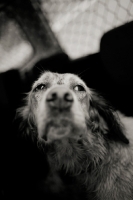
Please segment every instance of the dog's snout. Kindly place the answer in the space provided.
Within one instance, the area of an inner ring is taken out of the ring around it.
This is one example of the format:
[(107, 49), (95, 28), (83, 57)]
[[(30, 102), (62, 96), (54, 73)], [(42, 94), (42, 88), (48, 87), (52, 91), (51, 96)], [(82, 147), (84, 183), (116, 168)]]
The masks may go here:
[(49, 92), (47, 96), (46, 100), (49, 106), (53, 107), (51, 108), (62, 109), (67, 109), (71, 107), (74, 100), (73, 101), (73, 97), (72, 94), (70, 90), (64, 87), (57, 87), (55, 88), (50, 91)]
[(73, 98), (71, 93), (70, 92), (66, 92), (64, 95), (64, 100), (67, 102), (73, 102)]

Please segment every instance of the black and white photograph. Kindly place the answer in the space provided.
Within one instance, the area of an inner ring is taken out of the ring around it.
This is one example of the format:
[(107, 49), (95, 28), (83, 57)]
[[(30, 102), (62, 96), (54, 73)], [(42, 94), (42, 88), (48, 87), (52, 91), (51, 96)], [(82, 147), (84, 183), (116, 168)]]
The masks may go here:
[(0, 0), (0, 200), (108, 200), (133, 200), (133, 0)]

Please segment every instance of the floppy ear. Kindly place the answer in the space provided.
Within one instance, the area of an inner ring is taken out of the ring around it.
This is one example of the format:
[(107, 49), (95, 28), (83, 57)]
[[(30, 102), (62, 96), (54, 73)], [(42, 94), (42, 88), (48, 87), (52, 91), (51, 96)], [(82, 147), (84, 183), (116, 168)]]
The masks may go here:
[(89, 112), (91, 124), (92, 124), (92, 131), (95, 132), (99, 131), (102, 132), (105, 137), (112, 140), (117, 141), (121, 141), (127, 144), (129, 143), (128, 139), (126, 137), (123, 133), (123, 128), (121, 124), (117, 114), (113, 109), (109, 103), (105, 101), (105, 99), (98, 94), (92, 91), (91, 95)]

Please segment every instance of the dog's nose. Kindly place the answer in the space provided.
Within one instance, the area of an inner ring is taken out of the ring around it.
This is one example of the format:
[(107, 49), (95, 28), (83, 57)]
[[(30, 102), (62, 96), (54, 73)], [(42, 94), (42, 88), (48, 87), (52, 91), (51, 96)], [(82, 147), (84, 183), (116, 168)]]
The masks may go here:
[(64, 109), (68, 109), (72, 106), (73, 100), (74, 102), (72, 94), (70, 90), (64, 87), (60, 87), (62, 86), (54, 88), (47, 94), (46, 100), (49, 106), (52, 106), (50, 107), (58, 109), (60, 110)]

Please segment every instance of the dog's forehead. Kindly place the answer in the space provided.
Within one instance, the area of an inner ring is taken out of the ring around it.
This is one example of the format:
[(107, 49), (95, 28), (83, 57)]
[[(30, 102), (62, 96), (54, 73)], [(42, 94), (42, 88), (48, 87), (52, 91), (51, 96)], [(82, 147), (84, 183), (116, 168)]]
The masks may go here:
[(61, 74), (49, 72), (45, 72), (45, 73), (41, 75), (39, 79), (36, 81), (34, 85), (38, 84), (36, 83), (50, 82), (52, 84), (60, 84), (58, 85), (67, 84), (65, 85), (69, 84), (76, 83), (81, 83), (85, 85), (85, 83), (76, 75), (68, 73)]

